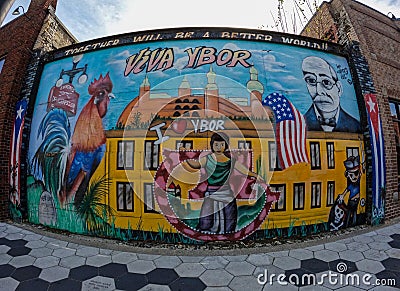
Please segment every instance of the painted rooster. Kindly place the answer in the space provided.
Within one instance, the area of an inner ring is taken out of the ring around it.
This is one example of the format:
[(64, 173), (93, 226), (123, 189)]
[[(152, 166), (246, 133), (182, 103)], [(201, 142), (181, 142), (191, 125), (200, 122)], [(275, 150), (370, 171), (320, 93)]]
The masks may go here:
[(49, 111), (40, 124), (38, 134), (43, 140), (36, 153), (33, 159), (33, 163), (34, 169), (40, 169), (45, 187), (52, 193), (57, 196), (61, 205), (65, 205), (66, 202), (74, 201), (75, 206), (79, 205), (84, 197), (85, 191), (88, 186), (90, 179), (97, 168), (104, 155), (106, 138), (103, 127), (102, 120), (105, 116), (107, 112), (110, 99), (115, 97), (112, 93), (113, 85), (108, 73), (104, 78), (101, 74), (98, 80), (95, 79), (88, 87), (88, 92), (92, 96), (82, 110), (77, 120), (72, 137), (71, 135), (70, 124), (66, 112), (61, 109), (53, 109)]

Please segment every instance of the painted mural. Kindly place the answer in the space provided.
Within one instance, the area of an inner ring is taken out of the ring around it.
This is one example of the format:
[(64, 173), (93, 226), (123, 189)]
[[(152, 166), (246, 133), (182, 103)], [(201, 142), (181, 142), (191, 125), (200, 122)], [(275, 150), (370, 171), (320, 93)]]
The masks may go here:
[(44, 66), (36, 98), (29, 143), (28, 204), (30, 221), (79, 233), (98, 234), (126, 239), (158, 239), (185, 242), (227, 240), (240, 240), (252, 235), (256, 237), (302, 234), (310, 231), (335, 230), (363, 223), (366, 215), (366, 193), (365, 158), (358, 105), (349, 66), (345, 57), (328, 52), (327, 45), (283, 38), (279, 43), (265, 37), (239, 39), (219, 37), (211, 38), (205, 30), (201, 38), (191, 39), (190, 34), (177, 32), (170, 38), (157, 33), (123, 42), (116, 40), (88, 44), (78, 48), (68, 48)]
[(21, 204), (21, 178), (20, 155), (21, 149), (22, 135), (24, 124), (25, 117), (27, 109), (27, 103), (28, 103), (26, 99), (21, 99), (23, 100), (18, 101), (15, 108), (14, 120), (12, 137), (11, 142), (11, 153), (10, 164), (9, 179), (10, 183), (9, 204), (9, 208), (12, 219), (16, 221), (21, 221), (22, 217)]

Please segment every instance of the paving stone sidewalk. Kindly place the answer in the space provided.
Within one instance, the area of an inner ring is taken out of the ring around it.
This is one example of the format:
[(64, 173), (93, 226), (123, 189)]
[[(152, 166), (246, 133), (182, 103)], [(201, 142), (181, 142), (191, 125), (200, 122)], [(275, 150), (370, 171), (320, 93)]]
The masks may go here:
[[(129, 252), (107, 249), (105, 244), (100, 248), (68, 241), (37, 233), (9, 223), (0, 223), (0, 290), (27, 290), (31, 291), (52, 290), (187, 290), (191, 291), (202, 290), (347, 290), (400, 290), (400, 223), (387, 226), (362, 234), (332, 242), (297, 249), (292, 245), (288, 245), (286, 250), (262, 253), (255, 252), (251, 254), (232, 256), (179, 256)], [(379, 283), (390, 286), (376, 285)]]

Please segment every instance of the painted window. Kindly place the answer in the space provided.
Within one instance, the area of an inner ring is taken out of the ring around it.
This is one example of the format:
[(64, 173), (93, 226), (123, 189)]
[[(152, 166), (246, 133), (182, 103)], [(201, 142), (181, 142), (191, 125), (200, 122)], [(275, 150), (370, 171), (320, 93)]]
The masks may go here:
[(319, 142), (310, 142), (310, 149), (311, 165), (311, 169), (321, 169), (320, 154), (320, 146)]
[(293, 194), (293, 209), (296, 210), (303, 210), (304, 208), (305, 188), (305, 184), (303, 183), (295, 183), (293, 189), (294, 189)]
[(272, 141), (270, 141), (269, 143), (268, 141), (269, 155), (269, 167), (270, 171), (278, 171), (282, 169), (281, 166), (279, 162), (277, 150), (276, 145), (276, 143)]
[(352, 156), (356, 157), (359, 156), (359, 148), (355, 147), (346, 147), (346, 151), (347, 157), (348, 159), (351, 155)]
[(251, 142), (249, 141), (238, 141), (238, 149), (251, 149)]
[(117, 168), (120, 169), (134, 169), (134, 157), (135, 145), (134, 141), (119, 141), (118, 144), (118, 149), (117, 153), (118, 157)]
[(313, 182), (311, 185), (311, 208), (320, 208), (321, 206), (321, 182)]
[(147, 169), (151, 170), (155, 170), (158, 168), (159, 162), (159, 145), (154, 143), (156, 142), (154, 141), (145, 141), (145, 161), (144, 168)]
[(327, 145), (327, 159), (328, 169), (333, 169), (335, 168), (335, 164), (334, 143), (332, 142), (327, 142), (326, 147)]
[(272, 191), (278, 191), (280, 192), (280, 196), (278, 201), (274, 203), (273, 208), (272, 206), (271, 211), (285, 211), (286, 209), (286, 185), (284, 184), (272, 184), (271, 183), (270, 188)]
[(0, 59), (0, 75), (2, 71), (2, 69), (3, 67), (5, 62), (5, 58), (1, 58), (3, 59)]
[(184, 148), (188, 150), (193, 149), (193, 141), (191, 140), (183, 140), (181, 141), (176, 141), (176, 149), (178, 149), (178, 150), (183, 147)]
[(133, 194), (133, 183), (117, 182), (117, 210), (122, 211), (134, 211)]
[(148, 213), (155, 212), (157, 212), (153, 209), (155, 209), (155, 205), (153, 189), (153, 184), (151, 183), (144, 183), (144, 212)]
[(333, 181), (328, 181), (327, 186), (327, 206), (332, 206), (334, 204), (335, 194), (335, 182)]

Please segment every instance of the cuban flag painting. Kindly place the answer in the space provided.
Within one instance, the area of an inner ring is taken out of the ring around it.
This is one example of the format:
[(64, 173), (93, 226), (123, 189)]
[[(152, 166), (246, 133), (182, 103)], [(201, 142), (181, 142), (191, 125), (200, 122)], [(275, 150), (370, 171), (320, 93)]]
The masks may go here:
[(16, 105), (14, 120), (13, 130), (11, 142), (10, 173), (9, 171), (10, 183), (10, 189), (11, 187), (10, 195), (10, 199), (11, 203), (17, 206), (20, 204), (20, 152), (22, 139), (22, 135), (24, 123), (24, 118), (26, 113), (27, 107), (27, 100), (23, 99), (18, 101)]
[(278, 158), (282, 169), (288, 168), (295, 164), (304, 162), (309, 163), (306, 145), (306, 123), (303, 116), (285, 96), (276, 92), (267, 96), (263, 101), (263, 105), (271, 108), (274, 113), (276, 125), (275, 130)]
[(373, 175), (372, 180), (372, 203), (373, 207), (372, 216), (372, 220), (373, 224), (379, 224), (384, 217), (384, 209), (383, 194), (382, 192), (385, 186), (386, 176), (385, 154), (384, 149), (384, 143), (382, 127), (376, 95), (374, 94), (365, 94), (364, 96), (367, 112), (369, 126), (369, 130), (371, 138), (372, 164), (372, 171)]

